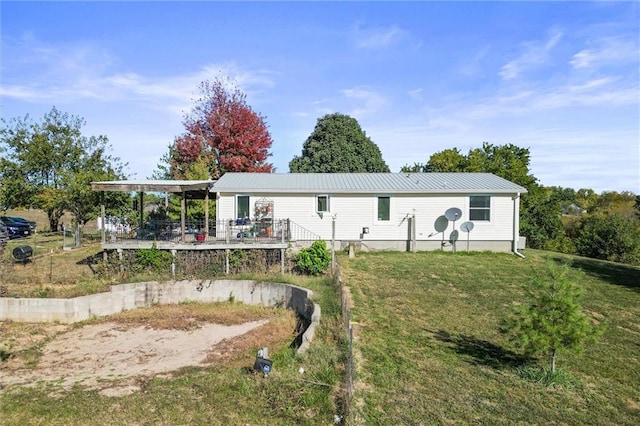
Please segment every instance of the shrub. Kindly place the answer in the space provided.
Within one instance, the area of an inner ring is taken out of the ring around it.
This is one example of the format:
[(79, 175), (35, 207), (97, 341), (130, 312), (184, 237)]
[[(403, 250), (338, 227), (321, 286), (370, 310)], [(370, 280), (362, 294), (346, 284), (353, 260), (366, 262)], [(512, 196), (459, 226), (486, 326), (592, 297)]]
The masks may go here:
[(172, 260), (172, 256), (170, 252), (157, 249), (154, 242), (151, 249), (141, 249), (136, 251), (134, 263), (131, 268), (133, 272), (141, 272), (146, 270), (157, 271), (167, 271), (170, 267)]
[(331, 260), (331, 256), (326, 246), (326, 242), (323, 240), (319, 240), (312, 243), (311, 247), (302, 249), (295, 257), (296, 266), (296, 270), (304, 274), (313, 275), (319, 275), (325, 271), (329, 265)]

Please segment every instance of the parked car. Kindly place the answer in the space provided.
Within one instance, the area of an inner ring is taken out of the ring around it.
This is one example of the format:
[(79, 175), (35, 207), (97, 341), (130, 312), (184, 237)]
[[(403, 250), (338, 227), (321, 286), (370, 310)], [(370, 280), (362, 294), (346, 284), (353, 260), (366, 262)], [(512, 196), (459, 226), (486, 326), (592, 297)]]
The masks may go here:
[(9, 235), (9, 239), (23, 238), (31, 235), (31, 229), (29, 225), (22, 223), (9, 220), (5, 217), (0, 217), (0, 222), (2, 222), (6, 228)]
[(32, 233), (34, 233), (37, 225), (35, 221), (31, 221), (20, 217), (9, 217), (3, 216), (2, 219), (7, 219), (11, 221), (25, 224), (29, 226), (31, 230)]

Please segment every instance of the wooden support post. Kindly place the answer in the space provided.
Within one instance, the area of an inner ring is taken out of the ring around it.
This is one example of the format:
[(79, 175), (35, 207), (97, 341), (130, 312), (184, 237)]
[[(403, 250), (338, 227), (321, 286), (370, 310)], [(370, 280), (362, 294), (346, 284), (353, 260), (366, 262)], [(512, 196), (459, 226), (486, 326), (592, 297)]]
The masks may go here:
[[(104, 191), (102, 191), (101, 194), (101, 222), (102, 220), (101, 229), (101, 242), (103, 245), (106, 241), (106, 217), (104, 199)], [(65, 232), (65, 230), (63, 227), (63, 232)]]
[(144, 192), (141, 191), (139, 194), (139, 229), (142, 231), (144, 227)]
[(206, 233), (206, 237), (204, 238), (208, 239), (209, 235), (209, 188), (207, 188), (205, 194), (205, 219), (204, 230)]
[(412, 235), (411, 233), (412, 239), (412, 252), (415, 252), (416, 250), (416, 230), (415, 215), (413, 215), (411, 219), (411, 229)]
[(281, 274), (283, 274), (284, 276), (285, 270), (285, 260), (286, 250), (282, 248), (280, 249), (281, 253)]
[(182, 190), (181, 209), (181, 238), (180, 240), (183, 244), (185, 241), (185, 232), (186, 214), (185, 209), (186, 211), (186, 192)]
[(178, 250), (172, 249), (171, 252), (172, 257), (171, 270), (171, 275), (174, 279), (175, 278), (175, 274), (176, 266), (175, 262), (177, 251)]

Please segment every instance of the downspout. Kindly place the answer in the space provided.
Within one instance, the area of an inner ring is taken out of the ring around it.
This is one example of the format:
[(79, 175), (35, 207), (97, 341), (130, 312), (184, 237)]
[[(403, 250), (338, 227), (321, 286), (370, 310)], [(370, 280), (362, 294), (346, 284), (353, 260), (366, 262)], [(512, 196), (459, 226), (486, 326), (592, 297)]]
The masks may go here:
[(518, 194), (513, 198), (514, 202), (514, 206), (513, 210), (514, 214), (513, 219), (513, 246), (512, 253), (524, 259), (525, 257), (524, 255), (518, 252), (519, 230), (519, 217), (520, 197), (520, 193), (516, 193)]

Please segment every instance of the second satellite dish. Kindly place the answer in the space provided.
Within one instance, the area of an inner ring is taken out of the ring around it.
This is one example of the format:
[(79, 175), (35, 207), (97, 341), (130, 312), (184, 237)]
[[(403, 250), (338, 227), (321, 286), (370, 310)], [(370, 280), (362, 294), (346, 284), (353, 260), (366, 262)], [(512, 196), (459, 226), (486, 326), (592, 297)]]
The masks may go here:
[(460, 229), (464, 232), (466, 232), (468, 233), (472, 231), (474, 227), (474, 223), (472, 222), (466, 221), (468, 222), (465, 222), (460, 225)]
[(446, 210), (444, 215), (447, 219), (451, 221), (455, 221), (459, 219), (462, 215), (462, 211), (459, 208), (453, 207)]
[(444, 216), (439, 216), (436, 220), (434, 225), (435, 229), (438, 233), (443, 232), (447, 229), (449, 220)]

